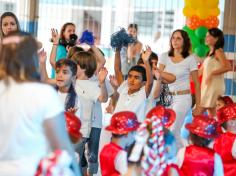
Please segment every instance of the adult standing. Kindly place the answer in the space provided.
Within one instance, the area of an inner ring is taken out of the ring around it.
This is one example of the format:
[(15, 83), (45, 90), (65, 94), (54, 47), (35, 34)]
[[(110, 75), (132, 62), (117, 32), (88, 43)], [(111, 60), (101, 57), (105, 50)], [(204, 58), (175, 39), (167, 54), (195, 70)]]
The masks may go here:
[(207, 110), (209, 115), (210, 115), (214, 116), (216, 112), (215, 107), (216, 109), (216, 104), (217, 98), (225, 93), (224, 74), (226, 72), (230, 70), (232, 68), (227, 60), (223, 50), (224, 44), (224, 37), (223, 33), (220, 29), (216, 28), (211, 28), (208, 32), (206, 36), (205, 43), (209, 46), (210, 50), (208, 54), (206, 59), (204, 61), (202, 66), (199, 71), (199, 74), (203, 76), (202, 78), (201, 93), (201, 103), (202, 111)]
[[(74, 156), (74, 152), (69, 140), (68, 135), (65, 130), (65, 120), (63, 114), (64, 109), (56, 92), (53, 88), (48, 85), (40, 83), (39, 68), (38, 69), (37, 42), (33, 37), (26, 33), (13, 33), (5, 37), (4, 37), (0, 44), (0, 127), (1, 131), (0, 136), (0, 175), (9, 175), (30, 176), (34, 175), (35, 172), (40, 160), (47, 155), (50, 150), (60, 149), (67, 150), (72, 157)], [(76, 162), (73, 160), (72, 167), (76, 175), (80, 175)]]
[(182, 140), (180, 134), (180, 130), (183, 125), (185, 117), (190, 109), (192, 104), (192, 100), (190, 92), (190, 75), (194, 82), (196, 93), (195, 92), (196, 100), (196, 107), (193, 112), (194, 116), (200, 113), (200, 86), (198, 76), (198, 69), (196, 60), (194, 56), (190, 54), (191, 47), (190, 40), (187, 33), (180, 28), (172, 33), (170, 41), (170, 50), (166, 53), (162, 54), (159, 61), (159, 67), (160, 71), (165, 71), (174, 74), (176, 77), (176, 82), (169, 84), (169, 88), (170, 92), (173, 97), (173, 100), (170, 106), (176, 113), (176, 120), (174, 124), (171, 128), (176, 139), (177, 143), (177, 147), (179, 148), (183, 146)]
[(143, 45), (142, 44), (138, 39), (137, 35), (138, 31), (138, 25), (136, 24), (129, 24), (128, 29), (128, 34), (135, 39), (135, 42), (128, 45), (128, 47), (122, 47), (120, 52), (121, 58), (121, 70), (124, 77), (127, 78), (128, 72), (131, 67), (138, 64), (137, 63), (137, 62), (140, 57), (140, 55), (142, 48)]

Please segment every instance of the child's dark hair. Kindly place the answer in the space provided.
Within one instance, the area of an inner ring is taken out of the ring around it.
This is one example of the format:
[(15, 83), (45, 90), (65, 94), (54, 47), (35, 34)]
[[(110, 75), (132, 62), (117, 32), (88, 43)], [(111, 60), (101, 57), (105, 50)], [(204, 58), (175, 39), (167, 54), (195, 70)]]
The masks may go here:
[(207, 53), (211, 55), (209, 56), (213, 56), (215, 54), (215, 50), (220, 49), (218, 48), (222, 48), (223, 50), (224, 46), (224, 35), (222, 31), (220, 29), (216, 28), (212, 28), (208, 30), (208, 33), (215, 38), (218, 38), (216, 42), (212, 53)]
[(117, 138), (121, 138), (125, 135), (123, 134), (116, 134), (112, 133), (112, 137)]
[(132, 71), (134, 71), (139, 72), (142, 76), (142, 81), (146, 81), (147, 80), (146, 77), (146, 72), (145, 68), (139, 65), (134, 65), (136, 66), (131, 67), (128, 73), (128, 74)]
[(131, 28), (135, 28), (137, 32), (138, 30), (138, 25), (134, 23), (130, 23), (132, 24), (129, 24), (128, 29)]
[[(65, 102), (65, 110), (67, 110), (71, 108), (74, 108), (75, 107), (77, 95), (75, 91), (73, 83), (71, 83)], [(55, 66), (57, 70), (63, 66), (67, 66), (69, 67), (71, 71), (73, 76), (76, 76), (77, 72), (77, 66), (75, 62), (69, 59), (62, 59), (58, 61), (57, 61)], [(58, 90), (58, 86), (56, 89)]]
[(93, 54), (89, 52), (81, 51), (83, 52), (78, 52), (74, 54), (74, 55), (70, 58), (74, 61), (79, 65), (81, 69), (85, 69), (85, 75), (89, 78), (91, 78), (95, 72), (97, 67), (97, 63), (95, 58)]
[[(149, 63), (152, 69), (152, 62), (150, 61), (154, 60), (158, 61), (158, 57), (156, 53), (152, 52), (150, 56), (149, 57)], [(144, 64), (143, 59), (142, 61), (141, 55), (137, 62), (137, 65)]]
[(210, 145), (211, 139), (204, 138), (199, 136), (195, 134), (190, 132), (190, 137), (189, 135), (190, 139), (194, 145), (201, 147), (208, 147), (209, 143)]
[(56, 70), (57, 69), (62, 67), (63, 66), (68, 66), (69, 67), (71, 71), (73, 76), (76, 76), (77, 72), (77, 67), (76, 63), (72, 60), (68, 59), (62, 59), (58, 61), (57, 61), (55, 65)]

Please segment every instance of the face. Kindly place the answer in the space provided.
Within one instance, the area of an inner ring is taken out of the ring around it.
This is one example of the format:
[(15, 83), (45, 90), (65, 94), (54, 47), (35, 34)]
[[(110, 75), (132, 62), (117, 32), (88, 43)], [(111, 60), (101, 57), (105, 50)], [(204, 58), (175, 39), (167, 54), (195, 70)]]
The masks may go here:
[(182, 49), (183, 47), (183, 42), (184, 40), (180, 32), (176, 31), (178, 32), (176, 32), (172, 35), (171, 42), (173, 48), (176, 49)]
[(157, 68), (157, 63), (158, 61), (153, 59), (153, 60), (150, 61), (152, 70), (156, 70)]
[(73, 34), (75, 34), (75, 26), (73, 25), (68, 25), (65, 30), (63, 34), (66, 40), (69, 40), (70, 39), (70, 35)]
[(218, 110), (226, 105), (225, 104), (222, 100), (217, 100), (216, 103), (216, 110)]
[(77, 65), (77, 77), (81, 76), (81, 75), (85, 74), (85, 69), (82, 69), (78, 63)]
[(5, 35), (6, 35), (13, 31), (17, 31), (17, 26), (16, 22), (14, 18), (10, 16), (7, 16), (3, 18), (2, 21), (2, 27), (1, 25), (3, 33)]
[(128, 34), (135, 38), (137, 37), (137, 31), (134, 27), (130, 27), (129, 29), (128, 27)]
[(209, 32), (207, 32), (205, 40), (205, 44), (209, 46), (214, 46), (218, 39), (212, 36), (212, 34), (211, 36)]
[(56, 85), (60, 88), (58, 89), (63, 88), (68, 88), (68, 90), (74, 80), (75, 78), (76, 77), (72, 75), (72, 72), (69, 66), (61, 66), (61, 67), (56, 69)]
[(140, 73), (136, 71), (130, 71), (128, 74), (128, 79), (127, 79), (129, 91), (131, 93), (137, 92), (142, 86), (143, 84), (142, 77), (141, 73)]

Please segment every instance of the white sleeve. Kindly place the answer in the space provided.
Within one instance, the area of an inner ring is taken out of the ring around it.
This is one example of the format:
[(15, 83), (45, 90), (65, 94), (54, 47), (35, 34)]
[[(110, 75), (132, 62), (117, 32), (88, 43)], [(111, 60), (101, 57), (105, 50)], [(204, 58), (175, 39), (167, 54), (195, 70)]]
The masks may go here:
[(190, 71), (194, 71), (199, 69), (198, 68), (196, 60), (194, 55), (190, 55), (189, 58), (190, 56), (189, 61), (189, 65)]
[(114, 92), (114, 90), (111, 84), (108, 79), (105, 79), (106, 88), (107, 88), (108, 97), (110, 97)]
[(44, 115), (45, 119), (51, 118), (55, 116), (64, 111), (64, 107), (63, 104), (60, 99), (58, 94), (53, 88), (49, 87), (50, 88), (46, 87), (49, 89), (45, 89), (44, 94), (44, 95), (41, 99), (42, 106), (46, 106), (45, 107)]
[(176, 157), (177, 161), (177, 166), (178, 164), (179, 168), (181, 168), (184, 160), (185, 152), (186, 148), (183, 148), (179, 149), (179, 150)]
[(232, 155), (235, 160), (236, 158), (236, 140), (235, 138), (232, 148), (231, 152), (232, 150)]
[(117, 157), (115, 159), (115, 168), (121, 175), (126, 173), (128, 169), (127, 157), (127, 153), (124, 151), (120, 151), (117, 155)]
[(216, 153), (214, 155), (214, 172), (213, 176), (223, 176), (224, 174), (222, 160), (220, 156)]
[(168, 57), (168, 53), (164, 53), (162, 54), (161, 54), (158, 60), (158, 64), (161, 64), (166, 65), (166, 61)]
[(127, 87), (127, 80), (123, 81), (121, 85), (118, 87), (117, 92), (120, 94), (123, 90), (124, 89)]

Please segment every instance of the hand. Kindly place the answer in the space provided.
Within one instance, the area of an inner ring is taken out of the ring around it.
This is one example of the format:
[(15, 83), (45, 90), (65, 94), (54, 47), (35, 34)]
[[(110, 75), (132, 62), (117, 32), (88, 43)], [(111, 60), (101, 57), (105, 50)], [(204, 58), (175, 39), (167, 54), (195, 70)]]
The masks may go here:
[(77, 107), (73, 107), (75, 108), (69, 108), (67, 111), (72, 113), (75, 114), (79, 108)]
[(47, 59), (47, 54), (44, 50), (43, 48), (38, 54), (39, 62), (41, 64), (45, 64)]
[(119, 86), (118, 82), (115, 76), (114, 75), (110, 75), (109, 77), (110, 81), (111, 84), (114, 89), (116, 90)]
[(202, 113), (202, 108), (200, 106), (196, 105), (193, 110), (192, 114), (195, 116), (197, 115), (201, 115)]
[(59, 43), (59, 39), (60, 37), (58, 33), (57, 29), (52, 28), (51, 31), (51, 35), (53, 43), (54, 44), (58, 44)]
[(105, 80), (108, 73), (107, 69), (104, 67), (102, 67), (99, 72), (98, 74), (98, 78), (100, 85), (102, 82), (103, 84)]
[(159, 70), (157, 69), (153, 70), (152, 71), (153, 74), (157, 80), (161, 80), (161, 74)]
[(146, 51), (143, 51), (141, 55), (142, 59), (145, 64), (146, 61), (147, 63), (152, 52), (151, 48), (148, 46), (146, 46)]

